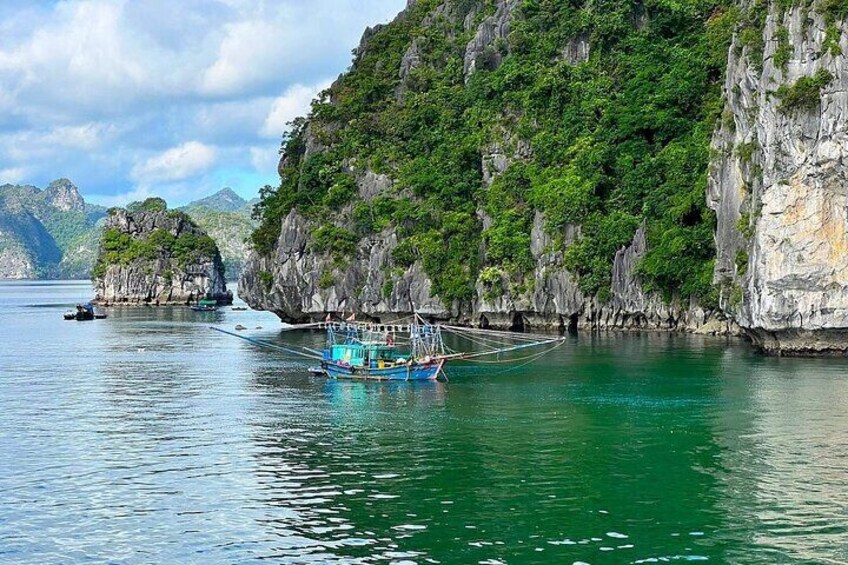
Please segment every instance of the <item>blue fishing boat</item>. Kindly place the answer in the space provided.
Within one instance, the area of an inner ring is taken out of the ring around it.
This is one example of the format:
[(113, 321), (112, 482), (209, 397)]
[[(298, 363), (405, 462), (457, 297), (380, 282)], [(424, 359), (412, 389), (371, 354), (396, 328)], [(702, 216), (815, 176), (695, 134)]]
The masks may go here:
[[(470, 361), (488, 357), (498, 357), (483, 363), (502, 363), (531, 362), (566, 343), (564, 337), (515, 333), (428, 323), (416, 314), (411, 322), (383, 324), (376, 322), (333, 321), (287, 326), (283, 331), (326, 329), (326, 344), (323, 351), (303, 347), (295, 348), (271, 343), (213, 327), (211, 329), (249, 342), (255, 345), (320, 362), (318, 366), (309, 367), (309, 372), (331, 378), (384, 381), (434, 381), (444, 374), (445, 366), (450, 362)], [(453, 346), (465, 344), (471, 351), (459, 351), (446, 347), (443, 333), (451, 333)], [(545, 346), (549, 348), (525, 357), (513, 357), (505, 354)]]
[(379, 380), (419, 381), (437, 379), (446, 361), (441, 329), (437, 326), (414, 324), (409, 329), (408, 348), (402, 348), (400, 343), (403, 339), (398, 333), (396, 326), (342, 322), (327, 325), (327, 346), (323, 353), (321, 368), (326, 375), (333, 378)]

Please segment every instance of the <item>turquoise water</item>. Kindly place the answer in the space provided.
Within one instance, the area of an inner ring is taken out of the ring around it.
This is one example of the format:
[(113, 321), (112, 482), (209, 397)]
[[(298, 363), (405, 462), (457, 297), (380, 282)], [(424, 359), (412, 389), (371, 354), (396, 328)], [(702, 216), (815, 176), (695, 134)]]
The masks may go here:
[(639, 335), (579, 336), (536, 364), (509, 371), (500, 366), (478, 365), (451, 368), (449, 383), (387, 385), (328, 381), (308, 374), (307, 364), (208, 330), (209, 325), (249, 327), (245, 334), (279, 343), (320, 344), (320, 334), (281, 335), (275, 316), (254, 312), (195, 313), (183, 308), (112, 309), (109, 320), (83, 323), (61, 321), (61, 312), (90, 294), (80, 283), (0, 283), (0, 563), (640, 563), (700, 561), (712, 563), (848, 563), (848, 364), (844, 361), (758, 358), (743, 342), (691, 336)]

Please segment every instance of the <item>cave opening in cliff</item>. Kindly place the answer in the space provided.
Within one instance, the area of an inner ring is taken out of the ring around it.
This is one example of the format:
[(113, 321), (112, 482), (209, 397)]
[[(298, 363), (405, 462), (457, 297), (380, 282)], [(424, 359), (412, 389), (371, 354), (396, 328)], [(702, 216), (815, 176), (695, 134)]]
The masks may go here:
[(518, 332), (525, 332), (525, 324), (523, 315), (518, 312), (514, 312), (513, 317), (512, 324), (509, 331)]
[(569, 316), (569, 320), (567, 330), (570, 335), (577, 335), (578, 331), (578, 322), (579, 318), (578, 314), (573, 314)]
[(479, 327), (482, 329), (487, 329), (491, 326), (487, 317), (483, 315), (480, 316)]

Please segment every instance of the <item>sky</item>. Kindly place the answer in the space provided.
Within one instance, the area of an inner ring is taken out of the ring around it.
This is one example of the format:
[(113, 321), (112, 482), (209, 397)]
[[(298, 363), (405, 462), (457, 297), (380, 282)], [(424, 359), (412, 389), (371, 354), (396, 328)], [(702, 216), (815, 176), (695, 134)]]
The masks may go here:
[(348, 68), (364, 28), (391, 20), (406, 4), (406, 0), (84, 0), (42, 1), (0, 0), (0, 184), (32, 184), (43, 188), (55, 178), (71, 178), (89, 202), (113, 206), (154, 195), (163, 197), (172, 205), (181, 205), (229, 186), (248, 199), (256, 195), (260, 186), (278, 184), (276, 168), (281, 137), (291, 119), (308, 112), (310, 101)]

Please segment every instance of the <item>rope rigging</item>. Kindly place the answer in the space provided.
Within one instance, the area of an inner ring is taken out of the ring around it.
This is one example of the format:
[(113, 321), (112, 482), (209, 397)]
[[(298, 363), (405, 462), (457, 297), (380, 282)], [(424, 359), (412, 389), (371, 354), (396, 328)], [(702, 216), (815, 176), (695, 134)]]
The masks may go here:
[[(473, 361), (477, 363), (490, 365), (524, 363), (518, 367), (523, 367), (552, 352), (565, 344), (566, 338), (548, 335), (505, 332), (476, 328), (431, 324), (416, 314), (407, 318), (401, 318), (392, 324), (348, 321), (332, 321), (286, 326), (281, 330), (285, 332), (323, 328), (327, 330), (327, 343), (329, 348), (335, 345), (376, 346), (394, 348), (400, 345), (407, 346), (410, 351), (410, 359), (445, 361)], [(241, 339), (257, 346), (280, 351), (315, 361), (325, 361), (325, 353), (308, 347), (297, 349), (278, 345), (211, 326), (214, 331)], [(443, 334), (447, 334), (476, 346), (474, 351), (458, 351), (446, 345)], [(540, 352), (525, 356), (500, 359), (501, 355), (547, 345), (551, 346)], [(397, 332), (408, 329), (408, 338)], [(405, 320), (410, 320), (409, 325), (396, 323)], [(483, 359), (498, 355), (496, 360)]]

